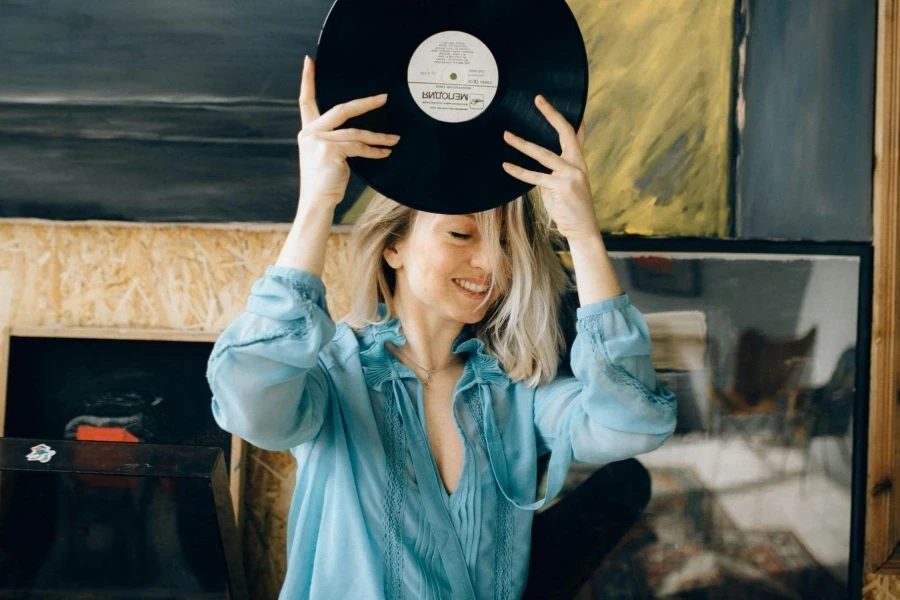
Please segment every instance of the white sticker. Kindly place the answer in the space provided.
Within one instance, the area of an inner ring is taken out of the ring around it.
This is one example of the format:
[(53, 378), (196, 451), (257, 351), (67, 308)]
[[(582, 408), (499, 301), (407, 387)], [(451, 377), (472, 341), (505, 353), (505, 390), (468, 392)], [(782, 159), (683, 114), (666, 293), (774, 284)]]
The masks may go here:
[(48, 463), (56, 453), (51, 447), (45, 444), (41, 444), (31, 448), (31, 453), (26, 456), (27, 460), (32, 461), (39, 461), (43, 463)]
[(427, 114), (437, 120), (450, 123), (464, 122), (473, 119), (482, 113), (492, 102), (496, 95), (499, 76), (496, 60), (486, 45), (474, 36), (460, 31), (444, 31), (431, 36), (419, 45), (413, 54), (408, 67), (408, 85), (411, 93), (418, 106)]

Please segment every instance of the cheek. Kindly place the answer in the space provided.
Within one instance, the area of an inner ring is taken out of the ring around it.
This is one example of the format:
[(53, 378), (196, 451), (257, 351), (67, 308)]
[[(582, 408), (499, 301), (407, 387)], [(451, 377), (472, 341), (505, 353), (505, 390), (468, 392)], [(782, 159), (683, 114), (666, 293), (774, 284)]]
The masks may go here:
[(457, 266), (449, 262), (435, 262), (429, 273), (432, 284), (435, 288), (441, 290), (442, 293), (445, 293), (447, 289), (452, 289), (455, 285), (452, 281), (453, 277), (458, 275), (460, 270)]
[(445, 294), (448, 286), (453, 284), (451, 280), (455, 273), (453, 265), (448, 263), (444, 254), (432, 248), (422, 247), (415, 253), (412, 263), (413, 268), (408, 270), (409, 283), (411, 287), (424, 294)]
[(423, 272), (427, 273), (430, 278), (434, 280), (437, 279), (447, 281), (459, 273), (458, 258), (448, 251), (436, 244), (424, 245), (421, 250), (417, 259)]

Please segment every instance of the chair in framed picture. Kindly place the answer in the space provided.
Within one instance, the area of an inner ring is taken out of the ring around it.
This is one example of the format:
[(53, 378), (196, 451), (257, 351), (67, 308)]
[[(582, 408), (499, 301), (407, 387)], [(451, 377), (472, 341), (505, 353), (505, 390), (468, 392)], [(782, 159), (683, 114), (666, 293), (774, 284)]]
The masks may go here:
[(740, 334), (735, 351), (734, 365), (727, 389), (717, 389), (711, 380), (708, 391), (712, 404), (711, 433), (721, 438), (733, 432), (738, 434), (752, 451), (767, 463), (771, 447), (791, 446), (794, 437), (793, 426), (801, 389), (801, 379), (805, 368), (811, 358), (817, 335), (817, 328), (811, 328), (802, 338), (774, 339), (751, 327)]

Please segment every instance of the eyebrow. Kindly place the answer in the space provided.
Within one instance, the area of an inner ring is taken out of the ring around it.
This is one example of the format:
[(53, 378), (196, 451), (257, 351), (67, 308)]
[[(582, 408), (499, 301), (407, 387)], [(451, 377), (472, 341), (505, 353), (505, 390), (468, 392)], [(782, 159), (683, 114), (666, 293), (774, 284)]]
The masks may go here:
[(445, 215), (444, 222), (451, 222), (455, 220), (461, 219), (466, 219), (470, 221), (474, 221), (475, 219), (473, 215), (465, 214), (460, 214), (456, 215)]

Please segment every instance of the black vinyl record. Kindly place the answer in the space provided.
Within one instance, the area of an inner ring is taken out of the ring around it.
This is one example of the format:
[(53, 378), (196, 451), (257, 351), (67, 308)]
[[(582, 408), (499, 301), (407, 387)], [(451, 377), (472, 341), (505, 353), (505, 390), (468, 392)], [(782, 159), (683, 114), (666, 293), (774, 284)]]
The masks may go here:
[(388, 92), (386, 105), (348, 121), (343, 126), (402, 136), (386, 159), (348, 158), (349, 167), (374, 190), (409, 207), (433, 213), (466, 214), (498, 207), (528, 192), (533, 186), (515, 179), (501, 168), (504, 161), (544, 173), (546, 168), (507, 144), (502, 137), (504, 129), (559, 154), (559, 135), (534, 104), (535, 95), (542, 94), (576, 129), (584, 117), (588, 86), (588, 59), (580, 29), (565, 0), (335, 0), (320, 33), (316, 59), (317, 102), (322, 113), (340, 103)]

